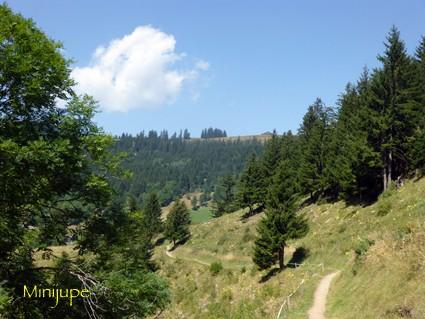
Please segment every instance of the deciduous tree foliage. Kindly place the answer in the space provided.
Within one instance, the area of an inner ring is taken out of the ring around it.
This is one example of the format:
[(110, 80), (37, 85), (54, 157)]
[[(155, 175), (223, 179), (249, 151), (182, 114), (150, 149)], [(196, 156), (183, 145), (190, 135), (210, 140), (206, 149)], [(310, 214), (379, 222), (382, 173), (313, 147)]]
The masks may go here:
[[(135, 221), (122, 208), (112, 204), (112, 193), (108, 180), (111, 175), (119, 173), (118, 160), (107, 151), (113, 141), (112, 137), (106, 135), (92, 121), (96, 106), (94, 100), (87, 96), (75, 96), (72, 91), (73, 82), (70, 76), (69, 62), (60, 54), (61, 44), (49, 39), (33, 22), (13, 13), (7, 5), (0, 5), (0, 283), (0, 306), (2, 317), (21, 318), (82, 318), (90, 316), (81, 301), (70, 307), (60, 306), (55, 308), (45, 299), (22, 299), (23, 286), (51, 287), (64, 284), (73, 286), (63, 288), (80, 288), (87, 283), (95, 283), (91, 288), (96, 291), (97, 299), (86, 299), (94, 307), (91, 311), (103, 316), (117, 318), (137, 315), (141, 317), (152, 314), (165, 306), (169, 299), (165, 283), (144, 266), (139, 267), (136, 258), (144, 261), (143, 266), (149, 262), (148, 249), (133, 249), (143, 254), (129, 255), (122, 245), (133, 242), (124, 234)], [(69, 225), (79, 223), (79, 258), (71, 260), (65, 255), (50, 267), (41, 267), (33, 262), (36, 250), (44, 251), (43, 255), (53, 257), (48, 247), (51, 243), (64, 244)], [(65, 100), (66, 106), (60, 108), (56, 106), (56, 99)], [(86, 252), (91, 252), (91, 258), (86, 259)], [(142, 285), (137, 281), (146, 279)]]

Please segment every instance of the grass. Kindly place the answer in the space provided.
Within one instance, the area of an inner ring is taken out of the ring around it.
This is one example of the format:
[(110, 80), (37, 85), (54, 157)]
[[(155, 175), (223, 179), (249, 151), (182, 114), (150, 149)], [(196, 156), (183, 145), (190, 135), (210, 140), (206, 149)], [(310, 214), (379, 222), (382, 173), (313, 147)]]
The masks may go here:
[(213, 218), (211, 208), (207, 207), (200, 207), (199, 209), (195, 211), (193, 210), (190, 211), (191, 219), (192, 224), (196, 224), (201, 223), (208, 221)]
[[(312, 301), (315, 289), (322, 276), (338, 269), (342, 272), (333, 282), (328, 298), (327, 319), (425, 318), (425, 229), (425, 180), (407, 182), (405, 186), (381, 197), (377, 203), (366, 207), (347, 205), (343, 202), (307, 206), (301, 212), (309, 218), (310, 232), (305, 238), (290, 242), (290, 248), (286, 250), (285, 258), (287, 263), (297, 247), (304, 247), (309, 253), (301, 267), (285, 269), (264, 280), (267, 273), (257, 271), (252, 262), (251, 257), (258, 221), (262, 218), (261, 214), (242, 221), (243, 210), (191, 226), (192, 237), (186, 244), (173, 250), (174, 260), (165, 255), (165, 244), (157, 248), (155, 259), (161, 268), (160, 273), (170, 281), (173, 297), (172, 305), (162, 314), (161, 318), (275, 318), (285, 297), (292, 293), (304, 278), (304, 283), (290, 300), (290, 307), (284, 309), (284, 318), (298, 319), (305, 318)], [(223, 268), (219, 273), (213, 275), (208, 269), (213, 262), (222, 264)]]

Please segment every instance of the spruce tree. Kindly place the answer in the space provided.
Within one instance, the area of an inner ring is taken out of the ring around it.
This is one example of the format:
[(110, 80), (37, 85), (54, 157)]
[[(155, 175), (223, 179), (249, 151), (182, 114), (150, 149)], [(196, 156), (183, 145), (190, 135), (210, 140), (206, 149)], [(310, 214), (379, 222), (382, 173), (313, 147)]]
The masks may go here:
[(296, 197), (301, 191), (299, 179), (299, 160), (302, 153), (300, 147), (298, 138), (289, 131), (282, 136), (281, 143), (281, 150), (282, 154), (280, 163), (276, 169), (268, 189), (267, 198), (267, 208), (279, 209), (282, 208), (288, 209), (294, 206)]
[(412, 168), (417, 170), (423, 173), (425, 166), (425, 37), (422, 38), (415, 52), (414, 61), (416, 72), (415, 86), (416, 98), (418, 108), (416, 115), (417, 122), (415, 126), (414, 139), (410, 151), (409, 158), (411, 158)]
[(289, 240), (300, 238), (306, 235), (308, 229), (308, 225), (303, 217), (297, 214), (293, 206), (287, 208), (281, 207), (283, 208), (277, 208), (267, 209), (265, 217), (261, 220), (257, 229), (258, 237), (255, 242), (253, 260), (260, 270), (267, 269), (273, 266), (278, 260), (280, 269), (284, 269), (284, 250)]
[(159, 199), (156, 193), (150, 193), (146, 199), (146, 203), (143, 209), (143, 224), (147, 231), (151, 233), (153, 237), (154, 236), (163, 231), (164, 226), (161, 217), (162, 212), (160, 206)]
[(252, 154), (249, 158), (239, 181), (238, 188), (237, 199), (240, 207), (243, 208), (248, 207), (250, 215), (252, 213), (253, 209), (256, 204), (260, 207), (264, 207), (267, 190), (267, 187), (264, 174), (264, 169), (262, 164), (257, 158), (255, 154)]
[(271, 139), (266, 143), (262, 160), (264, 169), (264, 176), (268, 183), (270, 182), (275, 170), (279, 163), (281, 156), (281, 140), (274, 129)]
[(235, 191), (235, 187), (236, 183), (232, 175), (225, 175), (217, 186), (214, 193), (213, 203), (215, 207), (213, 213), (214, 217), (218, 217), (224, 214), (234, 212), (236, 204)]
[(308, 225), (303, 216), (297, 214), (296, 203), (300, 189), (299, 180), (299, 166), (300, 146), (297, 138), (289, 132), (282, 136), (281, 143), (281, 159), (273, 177), (271, 185), (269, 189), (267, 204), (266, 215), (261, 221), (257, 229), (258, 237), (255, 242), (253, 261), (257, 265), (259, 269), (265, 269), (270, 268), (278, 260), (280, 269), (284, 269), (284, 250), (289, 240), (304, 237), (308, 231)]
[(309, 107), (307, 112), (304, 116), (299, 130), (300, 144), (303, 151), (300, 161), (301, 170), (300, 170), (302, 185), (304, 192), (309, 193), (312, 198), (323, 193), (326, 186), (326, 168), (329, 158), (329, 143), (332, 133), (334, 118), (333, 110), (325, 106), (321, 99), (317, 98), (315, 102)]
[(167, 217), (165, 228), (165, 236), (173, 242), (174, 247), (177, 243), (186, 241), (190, 236), (189, 226), (191, 222), (190, 215), (188, 210), (185, 204), (181, 201), (177, 201), (173, 205), (169, 214)]
[(376, 149), (381, 153), (382, 168), (381, 172), (382, 188), (384, 191), (392, 181), (402, 176), (406, 173), (409, 165), (407, 150), (410, 143), (409, 138), (413, 136), (415, 127), (414, 123), (416, 114), (415, 110), (416, 104), (414, 100), (413, 89), (413, 84), (414, 70), (412, 60), (407, 54), (404, 42), (400, 38), (400, 34), (396, 27), (392, 27), (387, 38), (385, 45), (385, 50), (383, 55), (378, 56), (378, 60), (382, 63), (382, 69), (376, 71), (373, 78), (372, 87), (373, 99), (371, 105), (371, 109), (375, 112), (374, 116), (375, 122), (373, 126), (376, 131), (375, 138)]

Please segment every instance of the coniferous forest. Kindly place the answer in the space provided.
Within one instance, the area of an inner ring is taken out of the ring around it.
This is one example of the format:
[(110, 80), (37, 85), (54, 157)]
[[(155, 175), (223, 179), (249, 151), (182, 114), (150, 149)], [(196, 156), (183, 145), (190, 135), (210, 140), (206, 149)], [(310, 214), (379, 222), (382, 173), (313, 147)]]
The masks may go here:
[(190, 135), (186, 129), (179, 134), (175, 133), (168, 137), (168, 131), (163, 131), (158, 134), (156, 131), (151, 131), (146, 134), (142, 132), (136, 136), (124, 135), (118, 137), (112, 151), (116, 154), (126, 154), (121, 166), (131, 172), (131, 178), (112, 182), (120, 196), (132, 195), (141, 204), (149, 192), (158, 192), (161, 204), (165, 206), (177, 197), (181, 196), (189, 192), (200, 191), (206, 194), (211, 194), (217, 184), (220, 177), (228, 174), (237, 176), (242, 169), (246, 158), (251, 154), (261, 154), (264, 146), (263, 142), (256, 140), (209, 141), (204, 139), (190, 139)]
[[(379, 68), (359, 70), (358, 80), (345, 86), (336, 105), (328, 105), (319, 97), (309, 105), (297, 132), (288, 131), (280, 135), (275, 130), (267, 142), (255, 139), (228, 139), (226, 130), (209, 128), (203, 130), (200, 138), (193, 138), (187, 129), (169, 136), (168, 131), (143, 131), (135, 136), (126, 133), (115, 137), (106, 133), (93, 121), (99, 105), (92, 96), (75, 94), (76, 81), (71, 77), (71, 62), (63, 53), (61, 43), (53, 40), (32, 21), (15, 12), (4, 3), (0, 7), (0, 318), (171, 318), (179, 314), (184, 318), (258, 318), (275, 312), (257, 313), (269, 302), (281, 303), (280, 289), (288, 288), (280, 282), (276, 293), (270, 288), (262, 290), (275, 274), (290, 268), (285, 256), (303, 252), (302, 239), (312, 235), (318, 213), (306, 214), (304, 208), (337, 203), (367, 207), (397, 191), (410, 180), (420, 180), (425, 171), (425, 37), (421, 38), (414, 52), (409, 54), (396, 26), (390, 29), (385, 39), (385, 50), (378, 55)], [(355, 276), (374, 240), (367, 237), (354, 249), (351, 276)], [(213, 219), (199, 226), (192, 223), (198, 200), (213, 211)], [(386, 315), (421, 319), (423, 313), (407, 303)], [(63, 289), (63, 297), (37, 297), (37, 288)], [(249, 298), (238, 303), (244, 289), (232, 287), (241, 278), (243, 283), (250, 280)], [(405, 243), (415, 228), (411, 224), (396, 230)], [(192, 198), (193, 211), (183, 199), (187, 193), (196, 193), (205, 199)], [(202, 247), (196, 244), (209, 236), (217, 236)], [(261, 291), (262, 304), (250, 297)], [(416, 268), (409, 268), (412, 273), (423, 267), (419, 256)], [(65, 289), (78, 291), (71, 306), (72, 298)], [(190, 297), (201, 292), (205, 293), (199, 302)], [(231, 235), (245, 229), (238, 242)], [(228, 286), (223, 293), (216, 290), (223, 282)], [(197, 256), (210, 251), (211, 255), (202, 260)], [(348, 232), (347, 227), (339, 226), (337, 233)], [(179, 311), (190, 308), (198, 309), (189, 314)], [(235, 220), (225, 219), (233, 214), (240, 214)], [(301, 262), (296, 258), (293, 275)], [(307, 300), (310, 296), (308, 290), (300, 299)], [(212, 223), (223, 220), (218, 229)], [(252, 243), (252, 248), (244, 250), (246, 243)], [(163, 207), (168, 205), (172, 207), (165, 214)], [(58, 106), (58, 100), (64, 101), (65, 106)], [(381, 216), (393, 212), (389, 208)], [(25, 293), (36, 297), (25, 298)], [(192, 272), (198, 276), (192, 281)]]

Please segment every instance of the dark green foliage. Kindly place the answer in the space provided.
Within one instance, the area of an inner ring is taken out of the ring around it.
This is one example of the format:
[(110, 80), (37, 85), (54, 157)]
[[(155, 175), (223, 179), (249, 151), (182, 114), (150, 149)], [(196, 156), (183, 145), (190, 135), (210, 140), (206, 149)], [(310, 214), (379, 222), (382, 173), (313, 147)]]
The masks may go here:
[(383, 55), (377, 57), (382, 64), (382, 68), (376, 71), (373, 77), (371, 85), (372, 96), (372, 100), (369, 106), (375, 132), (371, 132), (372, 139), (376, 150), (380, 153), (382, 170), (381, 174), (382, 182), (382, 187), (384, 190), (389, 186), (391, 182), (404, 175), (409, 166), (409, 160), (408, 151), (411, 141), (409, 137), (413, 136), (415, 126), (418, 103), (414, 100), (413, 88), (414, 80), (414, 66), (411, 58), (407, 55), (404, 43), (400, 38), (398, 30), (393, 26), (388, 36), (385, 45), (386, 49)]
[(142, 224), (145, 229), (152, 234), (152, 236), (156, 235), (163, 231), (164, 226), (161, 217), (161, 213), (162, 213), (158, 197), (156, 193), (149, 194), (145, 205), (143, 209), (143, 220)]
[(300, 159), (300, 173), (301, 185), (304, 192), (310, 194), (312, 197), (319, 194), (323, 194), (325, 189), (327, 180), (326, 172), (330, 157), (330, 151), (329, 147), (332, 135), (334, 131), (334, 114), (332, 109), (324, 105), (319, 97), (308, 109), (307, 113), (304, 116), (303, 121), (299, 130), (299, 138), (302, 151)]
[(268, 209), (265, 216), (261, 221), (258, 227), (258, 237), (255, 243), (253, 260), (260, 270), (267, 269), (273, 266), (278, 261), (281, 269), (284, 269), (284, 250), (289, 240), (304, 237), (308, 231), (308, 225), (303, 217), (297, 214), (295, 209), (276, 209)]
[(265, 176), (263, 163), (257, 159), (253, 153), (248, 160), (245, 168), (241, 175), (238, 185), (237, 198), (238, 203), (239, 207), (243, 208), (248, 207), (250, 213), (251, 213), (255, 205), (264, 206), (267, 192), (267, 188)]
[(223, 267), (221, 263), (222, 262), (213, 262), (212, 264), (211, 262), (209, 269), (213, 276), (215, 276), (217, 275), (222, 271)]
[(207, 129), (203, 129), (201, 134), (201, 138), (212, 138), (223, 137), (227, 137), (227, 134), (225, 130), (221, 130), (217, 128), (214, 129), (211, 127)]
[(300, 167), (299, 163), (302, 153), (298, 142), (298, 138), (290, 132), (284, 134), (281, 139), (281, 151), (282, 153), (280, 162), (276, 169), (270, 184), (269, 184), (267, 196), (267, 207), (276, 209), (284, 207), (286, 209), (292, 209), (297, 195), (301, 192), (300, 177)]
[(413, 141), (411, 144), (410, 156), (411, 160), (411, 168), (416, 169), (422, 174), (424, 173), (425, 169), (425, 37), (422, 37), (419, 45), (415, 52), (414, 61), (416, 72), (415, 91), (415, 95), (417, 103), (417, 111), (414, 115), (416, 118)]
[(266, 183), (270, 183), (275, 170), (279, 164), (281, 157), (281, 148), (280, 139), (277, 135), (276, 131), (273, 131), (272, 138), (266, 143), (262, 159), (264, 170), (264, 176)]
[(124, 197), (128, 194), (134, 195), (139, 202), (143, 203), (148, 193), (153, 191), (158, 194), (161, 205), (165, 206), (175, 199), (189, 192), (201, 191), (207, 194), (212, 193), (220, 177), (228, 174), (237, 175), (242, 171), (245, 161), (250, 154), (261, 154), (263, 149), (263, 143), (255, 140), (243, 141), (238, 140), (230, 141), (211, 140), (207, 139), (197, 140), (192, 139), (186, 140), (181, 136), (173, 135), (169, 137), (167, 131), (159, 132), (151, 131), (146, 134), (142, 132), (136, 136), (123, 135), (117, 139), (112, 152), (126, 152), (128, 156), (122, 166), (132, 172), (132, 178), (125, 180), (113, 180), (113, 186), (117, 189), (117, 193)]
[(236, 208), (236, 200), (235, 189), (236, 183), (232, 175), (225, 175), (220, 181), (218, 185), (216, 186), (213, 198), (214, 210), (214, 217), (218, 217), (224, 214), (233, 212)]
[(190, 237), (190, 233), (189, 226), (191, 222), (190, 215), (188, 210), (184, 202), (180, 201), (176, 201), (167, 217), (165, 228), (165, 237), (172, 241), (174, 246), (178, 243), (186, 241)]
[(127, 196), (126, 207), (126, 209), (130, 212), (134, 212), (140, 209), (139, 208), (136, 198), (132, 195), (131, 194)]
[[(60, 44), (51, 40), (35, 26), (33, 22), (13, 13), (6, 5), (0, 5), (0, 213), (0, 300), (1, 316), (7, 318), (87, 318), (93, 316), (82, 303), (76, 303), (72, 308), (61, 306), (54, 308), (44, 299), (26, 300), (22, 298), (23, 286), (53, 287), (59, 285), (72, 285), (64, 288), (81, 288), (84, 282), (90, 284), (98, 293), (96, 315), (109, 315), (114, 318), (138, 316), (143, 317), (154, 313), (168, 302), (168, 292), (163, 282), (150, 271), (150, 240), (133, 228), (139, 222), (129, 213), (134, 209), (125, 210), (120, 202), (114, 202), (108, 179), (120, 176), (119, 156), (112, 156), (107, 150), (111, 147), (113, 139), (102, 132), (92, 120), (95, 113), (96, 104), (92, 98), (85, 96), (78, 97), (73, 94), (69, 63), (60, 53)], [(44, 256), (52, 256), (48, 246), (53, 243), (63, 244), (67, 235), (68, 226), (73, 226), (79, 238), (79, 257), (71, 260), (65, 255), (51, 267), (40, 267), (34, 263), (34, 251), (41, 250)], [(116, 285), (107, 279), (116, 276), (117, 272), (127, 280), (120, 279), (120, 285)], [(142, 278), (152, 278), (152, 289), (138, 282)], [(58, 98), (65, 100), (65, 106), (60, 108), (55, 105)], [(117, 296), (118, 303), (110, 304), (110, 296)], [(136, 292), (138, 298), (124, 298)]]

